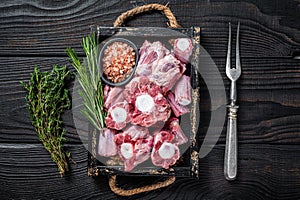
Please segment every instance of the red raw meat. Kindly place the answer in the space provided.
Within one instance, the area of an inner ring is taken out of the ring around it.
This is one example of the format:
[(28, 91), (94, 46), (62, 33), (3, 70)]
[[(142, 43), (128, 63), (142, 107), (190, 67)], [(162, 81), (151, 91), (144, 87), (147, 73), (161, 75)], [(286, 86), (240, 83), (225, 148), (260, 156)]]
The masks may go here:
[(193, 45), (191, 39), (187, 38), (179, 38), (175, 40), (174, 45), (174, 51), (176, 58), (178, 58), (182, 63), (187, 64), (192, 53), (193, 47)]
[(191, 103), (191, 90), (190, 77), (185, 75), (183, 75), (178, 81), (175, 86), (175, 101), (179, 104), (183, 106), (186, 106)]
[(189, 112), (189, 111), (188, 107), (184, 106), (183, 106), (179, 104), (175, 101), (175, 96), (173, 92), (169, 91), (167, 94), (167, 98), (169, 102), (174, 114), (175, 114), (176, 117), (180, 117), (179, 116)]
[(137, 126), (131, 126), (128, 128), (122, 133), (115, 135), (114, 140), (117, 146), (117, 150), (120, 157), (124, 162), (125, 167), (125, 171), (130, 171), (136, 166), (141, 163), (145, 161), (150, 157), (150, 153), (153, 146), (153, 137), (149, 134), (148, 129), (143, 127)]
[(115, 131), (107, 128), (104, 128), (100, 133), (99, 137), (98, 150), (98, 154), (101, 156), (108, 157), (113, 156), (117, 154), (117, 147), (114, 141)]
[(131, 104), (134, 109), (131, 113), (131, 123), (137, 125), (148, 127), (153, 125), (157, 122), (162, 121), (166, 121), (170, 117), (171, 111), (170, 107), (167, 100), (161, 93), (160, 87), (156, 83), (152, 82), (146, 77), (142, 76), (143, 77), (136, 77), (132, 79), (130, 83), (125, 86), (124, 96), (129, 103)]
[(182, 130), (179, 123), (179, 119), (174, 117), (173, 117), (169, 119), (164, 128), (165, 129), (172, 133), (174, 136), (174, 142), (179, 145), (186, 143), (188, 140), (188, 139)]
[(129, 111), (129, 105), (126, 100), (115, 104), (111, 107), (108, 110), (108, 114), (106, 118), (105, 119), (106, 126), (113, 129), (120, 130), (125, 127), (127, 123), (131, 121), (131, 115)]
[(155, 67), (156, 67), (158, 61), (163, 58), (166, 54), (169, 54), (169, 50), (165, 48), (163, 44), (162, 43), (158, 41), (151, 43), (146, 40), (140, 49), (139, 54), (140, 56), (136, 71), (136, 74), (140, 76), (148, 76), (152, 73), (152, 69)]
[(182, 75), (186, 69), (183, 63), (182, 65), (179, 60), (175, 58), (173, 54), (169, 54), (159, 60), (157, 66), (153, 68), (152, 74), (150, 75), (150, 79), (162, 87), (162, 93), (164, 93), (171, 89)]
[(151, 155), (152, 163), (157, 166), (160, 166), (166, 169), (168, 169), (171, 165), (175, 164), (178, 159), (179, 159), (180, 153), (178, 146), (174, 141), (174, 135), (171, 133), (167, 131), (162, 131), (158, 132), (154, 132), (154, 144)]
[(107, 110), (108, 109), (117, 103), (122, 102), (124, 101), (124, 97), (123, 94), (124, 88), (120, 87), (111, 87), (107, 85), (104, 88), (104, 93), (105, 101), (104, 106)]
[[(186, 69), (185, 65), (188, 61), (193, 49), (191, 40), (187, 38), (177, 38), (174, 43), (174, 51), (171, 52), (159, 41), (151, 43), (146, 40), (139, 51), (140, 57), (136, 71), (136, 76), (127, 84), (125, 88), (104, 86), (104, 91), (105, 101), (104, 106), (107, 112), (107, 116), (105, 120), (107, 128), (105, 128), (99, 138), (98, 154), (102, 156), (112, 156), (118, 153), (120, 157), (124, 162), (126, 172), (130, 171), (139, 164), (147, 160), (150, 156), (154, 165), (167, 169), (176, 163), (180, 156), (178, 145), (186, 143), (188, 139), (182, 130), (179, 123), (179, 119), (174, 117), (170, 118), (172, 112), (177, 117), (189, 112), (187, 105), (191, 103), (191, 92), (190, 77), (183, 75)], [(151, 126), (161, 131), (155, 131), (153, 137), (149, 134), (149, 130), (146, 128)], [(118, 134), (115, 134), (116, 130), (120, 130), (125, 129)], [(158, 126), (163, 127), (162, 131)], [(131, 122), (130, 126), (126, 125)], [(171, 91), (172, 87), (174, 92)]]

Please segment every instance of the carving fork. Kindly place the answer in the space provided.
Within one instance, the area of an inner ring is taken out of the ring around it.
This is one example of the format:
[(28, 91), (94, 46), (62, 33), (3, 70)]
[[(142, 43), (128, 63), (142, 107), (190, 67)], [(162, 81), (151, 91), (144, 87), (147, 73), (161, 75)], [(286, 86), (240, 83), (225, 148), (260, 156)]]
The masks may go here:
[(236, 82), (241, 74), (241, 68), (239, 50), (239, 35), (240, 23), (238, 23), (236, 41), (236, 63), (235, 68), (231, 68), (231, 25), (229, 22), (229, 32), (228, 47), (226, 65), (226, 73), (227, 77), (231, 80), (230, 97), (230, 104), (226, 107), (228, 107), (228, 117), (227, 128), (226, 145), (225, 150), (224, 171), (224, 175), (227, 180), (235, 180), (237, 173), (237, 116), (238, 106), (236, 105), (237, 95), (236, 86)]

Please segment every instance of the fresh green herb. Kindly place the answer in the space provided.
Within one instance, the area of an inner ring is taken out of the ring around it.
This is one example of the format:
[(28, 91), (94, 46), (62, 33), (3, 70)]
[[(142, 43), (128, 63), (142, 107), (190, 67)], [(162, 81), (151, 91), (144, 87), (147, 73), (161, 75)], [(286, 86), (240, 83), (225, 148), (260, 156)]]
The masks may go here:
[(70, 107), (71, 103), (68, 90), (64, 87), (66, 78), (70, 73), (67, 71), (66, 66), (60, 67), (56, 64), (50, 72), (41, 72), (38, 67), (35, 67), (28, 84), (21, 82), (22, 85), (27, 92), (26, 99), (27, 103), (27, 107), (29, 111), (32, 123), (38, 134), (40, 140), (44, 146), (50, 153), (53, 160), (57, 165), (61, 175), (63, 175), (69, 169), (67, 160), (70, 156), (70, 153), (63, 150), (63, 142), (67, 141), (64, 137), (65, 131), (62, 127), (62, 121), (61, 116), (64, 111)]
[(83, 115), (87, 118), (94, 127), (100, 130), (105, 126), (104, 116), (105, 114), (103, 109), (104, 103), (103, 90), (99, 72), (98, 67), (98, 57), (99, 53), (98, 42), (97, 38), (95, 34), (83, 38), (82, 45), (84, 51), (86, 56), (86, 58), (82, 63), (79, 59), (77, 55), (73, 49), (69, 48), (65, 49), (67, 54), (71, 60), (72, 65), (77, 72), (76, 76), (81, 86), (82, 90), (78, 91), (83, 100), (85, 108), (82, 111)]

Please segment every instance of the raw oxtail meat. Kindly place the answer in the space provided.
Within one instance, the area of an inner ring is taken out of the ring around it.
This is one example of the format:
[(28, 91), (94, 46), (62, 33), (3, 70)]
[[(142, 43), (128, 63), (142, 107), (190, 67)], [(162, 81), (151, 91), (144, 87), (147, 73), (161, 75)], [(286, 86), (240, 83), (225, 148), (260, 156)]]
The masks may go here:
[(190, 77), (185, 75), (183, 75), (178, 81), (175, 86), (175, 99), (176, 103), (181, 104), (179, 105), (185, 106), (189, 105), (191, 102), (191, 90)]
[(154, 144), (151, 155), (152, 163), (157, 166), (160, 166), (166, 169), (167, 169), (172, 165), (176, 163), (176, 162), (179, 158), (180, 154), (178, 146), (175, 142), (174, 138), (176, 137), (170, 132), (166, 131), (158, 131), (154, 133)]
[(162, 92), (164, 93), (171, 89), (182, 75), (186, 69), (184, 64), (181, 64), (179, 60), (173, 55), (171, 54), (166, 55), (166, 56), (159, 60), (157, 66), (152, 70), (152, 74), (150, 75), (150, 79), (157, 83), (158, 85), (162, 87)]
[(126, 100), (115, 104), (108, 109), (107, 116), (105, 119), (106, 127), (114, 129), (119, 130), (123, 129), (126, 125), (127, 123), (131, 121), (131, 114), (129, 111), (129, 105)]
[(167, 122), (164, 128), (166, 130), (170, 132), (174, 135), (174, 142), (179, 145), (186, 143), (188, 140), (188, 139), (184, 133), (180, 126), (179, 119), (174, 117), (171, 117)]
[(123, 92), (124, 88), (118, 87), (111, 87), (107, 85), (104, 88), (104, 98), (105, 96), (104, 102), (104, 106), (106, 109), (110, 109), (109, 108), (117, 103), (122, 102), (125, 100), (123, 94)]
[(167, 121), (165, 126), (162, 131), (156, 131), (154, 134), (154, 144), (151, 155), (151, 158), (154, 165), (164, 167), (162, 168), (168, 169), (171, 165), (175, 164), (178, 159), (179, 159), (180, 153), (178, 146), (179, 145), (186, 143), (188, 140), (184, 133), (180, 127), (179, 120), (178, 118), (172, 117)]
[(144, 76), (140, 77), (137, 77), (131, 80), (132, 81), (125, 86), (124, 96), (130, 105), (131, 104), (134, 109), (131, 113), (131, 123), (135, 125), (140, 125), (145, 127), (149, 127), (153, 125), (159, 121), (167, 121), (171, 114), (171, 110), (167, 100), (161, 93), (160, 87), (155, 83), (149, 80), (149, 78)]
[(176, 102), (174, 93), (171, 91), (170, 90), (167, 94), (167, 98), (169, 102), (173, 112), (176, 117), (178, 117), (189, 112), (189, 110), (187, 106), (183, 106)]
[(117, 154), (117, 147), (115, 142), (114, 141), (115, 131), (111, 129), (105, 128), (104, 128), (100, 134), (99, 137), (98, 150), (98, 154), (101, 156), (108, 157), (113, 156)]
[(104, 106), (106, 108), (107, 112), (107, 117), (105, 118), (106, 126), (113, 129), (120, 130), (125, 127), (127, 123), (131, 121), (131, 119), (129, 109), (129, 105), (125, 99), (124, 98), (123, 94), (124, 88), (118, 87), (111, 87), (106, 85), (104, 88), (104, 93), (105, 97)]
[(145, 41), (140, 49), (139, 53), (140, 59), (139, 57), (138, 65), (136, 70), (136, 74), (139, 76), (147, 76), (151, 75), (152, 71), (152, 69), (156, 67), (158, 63), (158, 61), (164, 57), (165, 55), (170, 53), (169, 51), (161, 42), (157, 41), (152, 43), (145, 40)]
[[(139, 59), (136, 71), (135, 76), (124, 88), (104, 86), (104, 107), (107, 114), (105, 121), (108, 128), (99, 136), (99, 146), (98, 153), (102, 156), (111, 156), (117, 153), (124, 162), (126, 172), (131, 171), (134, 167), (150, 158), (150, 156), (153, 164), (167, 169), (176, 163), (180, 156), (179, 145), (186, 143), (188, 139), (180, 126), (179, 119), (180, 116), (189, 112), (188, 106), (191, 102), (191, 88), (190, 77), (184, 74), (193, 49), (192, 42), (189, 38), (177, 38), (173, 44), (173, 49), (168, 50), (160, 41), (153, 42), (145, 41), (139, 51)], [(149, 133), (149, 130), (154, 130), (154, 132)]]
[(183, 63), (187, 64), (192, 53), (193, 47), (193, 45), (191, 39), (187, 38), (179, 38), (174, 41), (174, 51), (176, 58), (177, 58)]
[(149, 133), (147, 128), (139, 126), (131, 126), (125, 130), (121, 133), (115, 135), (114, 140), (117, 146), (117, 150), (120, 157), (124, 162), (125, 167), (125, 171), (130, 171), (136, 166), (141, 163), (145, 161), (150, 157), (150, 153), (152, 149), (153, 143), (153, 138)]

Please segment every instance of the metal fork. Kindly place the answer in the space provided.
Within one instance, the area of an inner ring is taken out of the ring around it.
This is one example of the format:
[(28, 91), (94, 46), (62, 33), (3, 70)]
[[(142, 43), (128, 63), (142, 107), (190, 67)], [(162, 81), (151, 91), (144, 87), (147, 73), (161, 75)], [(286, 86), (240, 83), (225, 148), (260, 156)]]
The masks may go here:
[(240, 23), (238, 22), (236, 41), (236, 63), (235, 68), (231, 68), (231, 25), (229, 22), (229, 36), (227, 56), (226, 65), (226, 73), (227, 77), (231, 80), (230, 99), (231, 103), (227, 106), (228, 108), (228, 116), (227, 129), (226, 144), (225, 150), (224, 173), (226, 180), (235, 180), (237, 173), (237, 116), (238, 106), (236, 105), (237, 95), (236, 86), (236, 82), (241, 74), (241, 68), (239, 50), (239, 35)]

